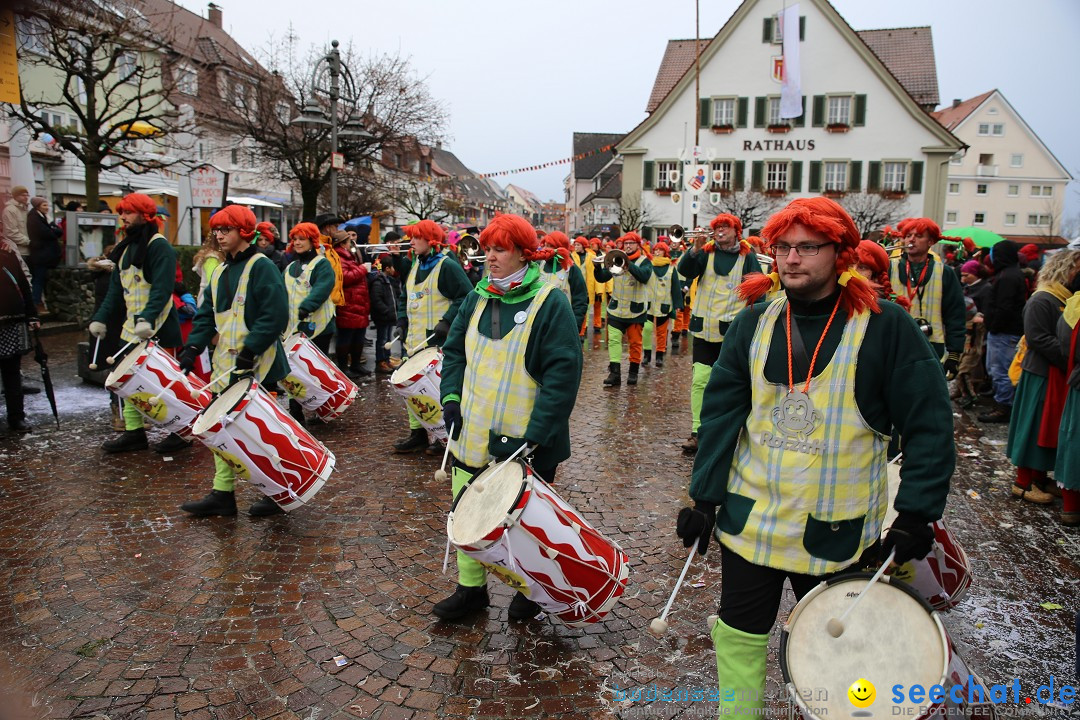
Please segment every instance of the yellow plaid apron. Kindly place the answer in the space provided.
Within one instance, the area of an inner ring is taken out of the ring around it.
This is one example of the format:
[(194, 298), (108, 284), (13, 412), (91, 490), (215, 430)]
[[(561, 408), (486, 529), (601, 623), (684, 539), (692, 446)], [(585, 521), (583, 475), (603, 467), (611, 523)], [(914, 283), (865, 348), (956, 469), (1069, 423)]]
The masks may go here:
[(672, 311), (672, 304), (671, 287), (673, 279), (677, 272), (674, 264), (670, 264), (662, 277), (655, 272), (661, 268), (654, 268), (653, 276), (649, 284), (651, 315), (665, 317)]
[(586, 286), (590, 307), (593, 303), (598, 290), (595, 278), (595, 263), (592, 261), (596, 254), (591, 250), (587, 250), (585, 254), (585, 258), (581, 259), (576, 252), (572, 253), (572, 259), (582, 273)]
[(789, 397), (787, 384), (770, 384), (763, 376), (776, 321), (782, 322), (786, 299), (774, 300), (759, 320), (751, 349), (752, 411), (739, 438), (729, 480), (727, 498), (718, 515), (721, 543), (752, 563), (791, 572), (819, 575), (839, 570), (848, 565), (879, 538), (888, 502), (886, 464), (887, 437), (873, 430), (861, 416), (854, 395), (857, 355), (864, 337), (870, 313), (866, 311), (845, 323), (842, 339), (827, 367), (811, 381), (809, 392), (810, 410), (795, 402), (804, 384), (796, 384), (796, 396)]
[[(921, 294), (911, 298), (911, 306), (908, 311), (913, 318), (924, 318), (930, 322), (932, 331), (928, 342), (939, 344), (945, 344), (944, 323), (942, 313), (943, 288), (942, 265), (936, 261), (928, 271), (928, 277)], [(894, 291), (900, 294), (907, 294), (907, 285), (899, 280), (899, 266), (905, 262), (903, 256), (895, 262), (890, 263), (890, 282)], [(910, 278), (913, 290), (918, 277)]]
[[(143, 310), (149, 301), (151, 285), (145, 278), (142, 269), (130, 265), (120, 271), (120, 280), (127, 312), (124, 323), (121, 329), (121, 337), (123, 341), (133, 343), (143, 342), (141, 338), (135, 334), (134, 329), (136, 321), (134, 316)], [(152, 322), (155, 335), (168, 317), (173, 305), (171, 297), (156, 319), (145, 318), (148, 322)], [(167, 239), (162, 234), (156, 234), (148, 241), (148, 246), (159, 239), (167, 243)], [(129, 245), (120, 261), (120, 268), (124, 265), (128, 253), (134, 251)]]
[[(612, 278), (613, 285), (608, 306), (608, 312), (612, 317), (626, 319), (634, 318), (646, 313), (650, 296), (648, 284), (639, 282), (628, 270)], [(651, 262), (643, 253), (637, 264), (641, 265)]]
[[(690, 331), (693, 336), (707, 342), (721, 342), (725, 336), (718, 330), (721, 322), (731, 322), (745, 303), (736, 295), (736, 290), (742, 281), (745, 257), (740, 255), (728, 276), (717, 275), (714, 267), (715, 257), (710, 253), (705, 272), (697, 280), (698, 284), (693, 305), (695, 311), (692, 315), (690, 323)], [(693, 329), (700, 326), (700, 330)]]
[[(546, 283), (551, 285), (564, 293), (568, 300), (572, 299), (569, 280), (569, 267), (565, 271), (559, 267), (559, 258), (557, 257), (545, 262), (539, 266), (539, 271), (541, 279)], [(550, 272), (546, 269), (550, 266), (554, 268), (554, 272)]]
[[(299, 277), (292, 277), (290, 270), (291, 266), (287, 267), (284, 278), (288, 296), (289, 308), (289, 321), (285, 331), (286, 336), (295, 332), (299, 319), (299, 308), (310, 292), (311, 286), (311, 278), (314, 269), (319, 262), (329, 262), (325, 257), (319, 254), (302, 268)], [(321, 306), (307, 317), (307, 322), (315, 323), (315, 329), (311, 337), (317, 336), (323, 332), (334, 317), (335, 307), (328, 297)]]
[[(213, 354), (212, 362), (215, 373), (221, 374), (235, 365), (235, 357), (243, 347), (244, 340), (248, 333), (244, 313), (247, 298), (250, 273), (256, 262), (272, 262), (267, 256), (257, 253), (245, 264), (229, 309), (217, 312), (217, 297), (219, 282), (226, 265), (222, 264), (215, 268), (209, 284), (212, 306), (215, 310), (215, 322), (218, 333), (218, 342)], [(277, 354), (276, 343), (256, 359), (254, 376), (261, 382), (273, 364)], [(229, 385), (229, 376), (217, 380), (210, 387), (211, 392), (219, 393)]]
[[(489, 339), (479, 331), (479, 322), (490, 300), (482, 296), (473, 311), (465, 339), (466, 365), (462, 396), (463, 429), (457, 440), (450, 439), (450, 451), (459, 462), (471, 467), (483, 467), (493, 458), (488, 449), (491, 435), (519, 438), (524, 437), (540, 385), (528, 374), (525, 364), (525, 352), (539, 310), (555, 287), (545, 284), (532, 299), (527, 310), (520, 311), (526, 316), (500, 340)], [(491, 312), (499, 312), (499, 307), (493, 307)]]
[(446, 260), (445, 255), (436, 264), (422, 283), (416, 283), (415, 278), (419, 270), (419, 262), (414, 262), (406, 283), (406, 304), (409, 327), (408, 345), (415, 345), (429, 335), (451, 306), (451, 301), (438, 291), (438, 281), (442, 265)]

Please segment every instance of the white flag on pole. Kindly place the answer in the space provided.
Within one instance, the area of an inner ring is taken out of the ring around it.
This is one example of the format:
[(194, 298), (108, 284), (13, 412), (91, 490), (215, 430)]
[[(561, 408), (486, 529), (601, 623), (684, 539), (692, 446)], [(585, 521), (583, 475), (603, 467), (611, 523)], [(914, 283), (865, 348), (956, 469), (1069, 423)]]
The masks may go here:
[(802, 116), (801, 66), (800, 59), (799, 4), (797, 3), (784, 9), (780, 14), (783, 30), (783, 77), (780, 100), (780, 117), (786, 119)]

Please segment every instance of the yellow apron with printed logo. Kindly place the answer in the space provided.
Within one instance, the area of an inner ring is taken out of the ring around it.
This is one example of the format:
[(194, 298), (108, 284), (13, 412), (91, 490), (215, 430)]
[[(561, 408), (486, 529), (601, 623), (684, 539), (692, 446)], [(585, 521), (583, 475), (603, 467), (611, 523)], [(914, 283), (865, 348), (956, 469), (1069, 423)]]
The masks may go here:
[[(128, 253), (133, 252), (133, 248), (129, 246), (125, 251), (119, 263), (120, 271), (120, 280), (127, 312), (121, 331), (121, 339), (127, 343), (140, 343), (143, 339), (134, 333), (135, 316), (143, 310), (149, 301), (152, 286), (146, 279), (141, 269), (131, 265), (123, 267)], [(173, 306), (171, 297), (156, 319), (144, 318), (152, 323), (155, 335), (165, 322)], [(148, 245), (159, 240), (168, 243), (167, 239), (161, 234), (156, 234), (148, 241)]]
[[(295, 332), (299, 320), (299, 308), (310, 292), (312, 283), (311, 278), (316, 265), (321, 262), (329, 262), (323, 255), (318, 255), (302, 268), (299, 276), (293, 278), (290, 271), (291, 264), (286, 269), (284, 277), (289, 303), (289, 321), (285, 331), (285, 336)], [(322, 305), (307, 317), (306, 322), (314, 323), (315, 328), (310, 337), (318, 336), (326, 329), (330, 322), (334, 318), (335, 310), (334, 304), (327, 298)]]
[[(244, 313), (248, 297), (249, 280), (251, 271), (256, 262), (272, 262), (267, 256), (257, 253), (246, 262), (229, 308), (222, 311), (218, 311), (219, 280), (227, 265), (223, 264), (214, 269), (209, 286), (212, 306), (215, 310), (215, 322), (218, 333), (218, 342), (215, 348), (212, 359), (214, 372), (222, 374), (228, 369), (235, 366), (236, 356), (243, 347), (244, 341), (248, 333)], [(257, 357), (254, 370), (254, 377), (259, 381), (263, 380), (276, 359), (277, 351), (277, 342), (266, 351)], [(211, 392), (219, 393), (229, 385), (229, 377), (225, 376), (214, 380), (210, 387)]]

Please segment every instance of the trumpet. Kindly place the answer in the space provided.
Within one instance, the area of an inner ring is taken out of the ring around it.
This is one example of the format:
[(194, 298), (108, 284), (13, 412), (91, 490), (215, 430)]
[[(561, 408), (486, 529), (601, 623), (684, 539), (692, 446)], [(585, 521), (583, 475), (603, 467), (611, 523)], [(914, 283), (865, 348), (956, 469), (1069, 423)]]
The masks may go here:
[(475, 237), (471, 236), (466, 236), (457, 243), (457, 252), (460, 259), (471, 262), (482, 262), (486, 259), (486, 255), (482, 252)]
[(687, 231), (681, 225), (675, 224), (670, 227), (667, 232), (668, 236), (677, 241), (685, 239), (689, 241), (695, 241), (699, 239), (707, 239), (711, 238), (712, 234), (711, 230), (707, 230), (702, 228)]
[(605, 268), (613, 275), (619, 275), (623, 273), (630, 261), (628, 256), (623, 250), (613, 249), (603, 254), (603, 263)]
[(376, 252), (397, 253), (406, 252), (412, 243), (407, 242), (383, 243), (377, 243), (357, 246), (366, 251)]

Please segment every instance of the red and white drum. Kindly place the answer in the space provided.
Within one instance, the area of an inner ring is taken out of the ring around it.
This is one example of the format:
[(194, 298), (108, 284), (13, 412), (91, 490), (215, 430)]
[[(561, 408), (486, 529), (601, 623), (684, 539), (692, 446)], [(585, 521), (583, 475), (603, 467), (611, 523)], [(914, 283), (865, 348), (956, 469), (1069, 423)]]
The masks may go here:
[(456, 499), (447, 521), (449, 539), (458, 549), (480, 562), (491, 572), (569, 626), (580, 626), (602, 620), (626, 589), (629, 570), (627, 555), (621, 548), (594, 529), (523, 461), (513, 461), (502, 469), (502, 463), (493, 463), (473, 478)]
[(358, 393), (357, 387), (316, 345), (303, 334), (297, 333), (283, 341), (291, 372), (279, 383), (287, 393), (299, 403), (304, 409), (314, 413), (323, 420), (331, 420), (341, 416), (354, 401)]
[[(889, 572), (891, 576), (912, 586), (935, 610), (945, 611), (957, 606), (972, 582), (972, 571), (969, 559), (943, 518), (931, 524), (934, 534), (934, 543), (931, 553), (924, 558), (893, 567)], [(900, 481), (900, 465), (891, 462), (888, 466), (889, 503), (883, 527), (883, 537), (897, 516), (894, 504)]]
[(186, 438), (192, 436), (191, 428), (197, 416), (210, 403), (210, 393), (204, 393), (205, 383), (196, 376), (186, 375), (181, 371), (177, 362), (170, 354), (152, 341), (147, 341), (136, 346), (121, 359), (106, 379), (106, 387), (128, 402), (150, 421), (169, 431)]
[[(844, 621), (844, 632), (836, 639), (826, 630), (830, 618), (839, 618), (872, 578), (871, 573), (856, 573), (837, 577), (814, 588), (796, 605), (782, 630), (780, 649), (781, 670), (789, 698), (797, 705), (805, 720), (887, 715), (906, 718), (959, 717), (997, 717), (984, 684), (958, 655), (939, 618), (926, 601), (911, 588), (886, 577), (873, 584)], [(927, 690), (938, 684), (943, 690), (941, 701), (912, 700), (907, 691), (916, 684)], [(896, 702), (892, 687), (900, 685), (904, 688), (902, 702)]]
[(442, 413), (440, 390), (443, 354), (440, 348), (428, 347), (409, 357), (390, 377), (390, 381), (395, 391), (405, 399), (406, 404), (419, 421), (428, 431), (430, 440), (446, 441), (447, 435)]
[(237, 476), (247, 480), (288, 512), (309, 502), (329, 478), (336, 464), (334, 455), (277, 405), (273, 397), (251, 377), (239, 381), (228, 387), (204, 410), (193, 426), (193, 432), (208, 448), (232, 467)]

